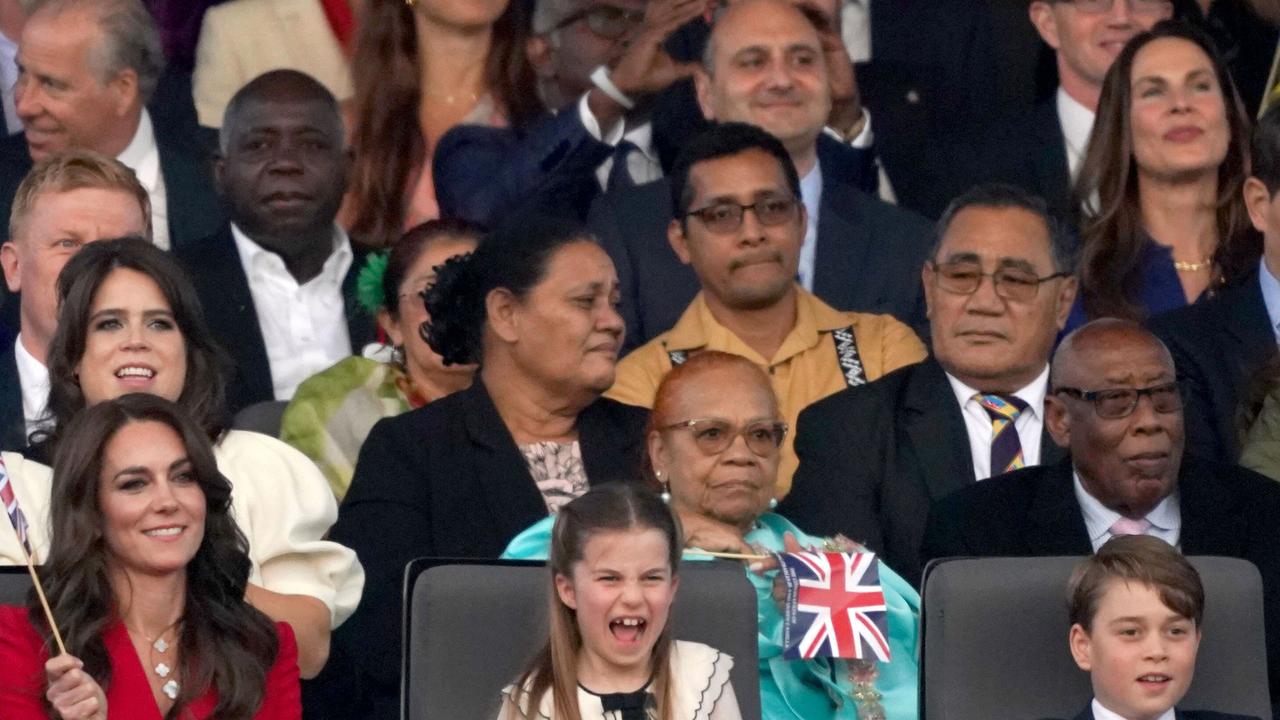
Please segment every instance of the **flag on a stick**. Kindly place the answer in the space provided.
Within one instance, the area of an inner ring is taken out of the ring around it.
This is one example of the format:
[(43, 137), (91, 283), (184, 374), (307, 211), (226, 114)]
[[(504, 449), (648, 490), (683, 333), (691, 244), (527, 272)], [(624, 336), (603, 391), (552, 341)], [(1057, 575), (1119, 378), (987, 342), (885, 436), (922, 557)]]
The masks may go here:
[(824, 657), (890, 661), (885, 596), (878, 577), (878, 564), (874, 553), (802, 552), (779, 554), (780, 569), (786, 588), (784, 607), (784, 658), (793, 659)]

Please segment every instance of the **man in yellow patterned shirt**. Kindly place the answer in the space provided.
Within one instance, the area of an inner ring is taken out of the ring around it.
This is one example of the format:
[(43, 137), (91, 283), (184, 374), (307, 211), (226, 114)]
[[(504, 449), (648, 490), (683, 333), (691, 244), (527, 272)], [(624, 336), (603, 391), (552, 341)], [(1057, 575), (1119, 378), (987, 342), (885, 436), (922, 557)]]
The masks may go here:
[[(670, 178), (676, 217), (668, 228), (668, 240), (681, 261), (693, 267), (702, 289), (674, 326), (620, 361), (615, 384), (606, 395), (618, 401), (649, 407), (662, 377), (674, 366), (701, 350), (718, 350), (743, 355), (760, 365), (770, 376), (786, 421), (793, 428), (802, 408), (845, 387), (863, 384), (895, 369), (924, 359), (926, 349), (910, 328), (890, 316), (836, 311), (795, 282), (806, 222), (796, 170), (780, 141), (758, 127), (728, 122), (711, 128), (688, 144), (677, 161)], [(782, 450), (777, 489), (779, 499), (788, 492), (797, 463), (789, 435)]]

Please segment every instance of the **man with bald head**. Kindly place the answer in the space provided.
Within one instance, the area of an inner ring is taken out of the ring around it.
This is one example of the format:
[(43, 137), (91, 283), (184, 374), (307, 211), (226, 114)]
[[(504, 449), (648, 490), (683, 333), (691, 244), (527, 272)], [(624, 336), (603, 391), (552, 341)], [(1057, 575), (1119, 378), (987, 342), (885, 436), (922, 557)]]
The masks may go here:
[(1184, 453), (1183, 396), (1169, 352), (1156, 336), (1135, 323), (1116, 319), (1099, 319), (1077, 329), (1064, 340), (1054, 355), (1046, 406), (1046, 426), (1056, 443), (1069, 449), (1069, 458), (1055, 465), (1022, 469), (959, 491), (933, 504), (924, 539), (923, 560), (952, 556), (1036, 556), (1081, 555), (1093, 552), (1113, 536), (1128, 534), (1150, 534), (1178, 547), (1187, 555), (1215, 555), (1247, 559), (1257, 566), (1263, 577), (1272, 695), (1276, 699), (1280, 664), (1280, 537), (1274, 522), (1280, 515), (1280, 485), (1245, 468), (1201, 460)]
[[(922, 217), (882, 202), (857, 188), (865, 172), (866, 154), (855, 148), (865, 117), (857, 103), (848, 57), (828, 20), (787, 0), (737, 0), (716, 18), (701, 66), (694, 73), (698, 106), (706, 121), (747, 123), (763, 129), (782, 142), (799, 176), (806, 219), (797, 275), (800, 285), (837, 310), (890, 314), (920, 331), (925, 325), (923, 300), (917, 275), (929, 245), (929, 227)], [(672, 327), (700, 289), (695, 273), (680, 261), (667, 239), (666, 229), (673, 212), (669, 183), (665, 180), (607, 194), (593, 206), (590, 222), (615, 262), (623, 293), (621, 310), (628, 327), (628, 344), (643, 343)]]
[(261, 401), (290, 399), (299, 382), (358, 350), (372, 338), (372, 319), (354, 306), (354, 284), (362, 259), (345, 232), (333, 222), (347, 186), (350, 157), (336, 100), (320, 83), (297, 70), (276, 70), (257, 77), (238, 92), (228, 104), (220, 134), (220, 152), (214, 168), (217, 187), (231, 221), (217, 233), (175, 253), (192, 274), (212, 331), (236, 362), (237, 380), (231, 384), (228, 402), (233, 410)]
[(7, 213), (18, 184), (34, 162), (66, 149), (87, 149), (117, 159), (136, 173), (150, 199), (154, 243), (166, 249), (190, 243), (215, 231), (222, 218), (203, 155), (195, 141), (154, 123), (145, 105), (156, 88), (164, 68), (163, 48), (154, 21), (141, 0), (36, 0), (22, 31), (17, 54), (18, 76), (14, 89), (15, 109), (24, 126), (24, 132), (0, 141), (0, 207)]

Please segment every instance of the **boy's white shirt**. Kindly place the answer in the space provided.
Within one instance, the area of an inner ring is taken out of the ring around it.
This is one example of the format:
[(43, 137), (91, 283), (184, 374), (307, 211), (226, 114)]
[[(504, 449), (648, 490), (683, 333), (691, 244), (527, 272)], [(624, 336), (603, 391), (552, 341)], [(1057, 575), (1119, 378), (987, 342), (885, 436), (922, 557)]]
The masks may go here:
[[(1095, 696), (1091, 704), (1094, 720), (1129, 720), (1129, 719), (1109, 710), (1102, 705)], [(1175, 708), (1169, 708), (1156, 720), (1175, 720)]]

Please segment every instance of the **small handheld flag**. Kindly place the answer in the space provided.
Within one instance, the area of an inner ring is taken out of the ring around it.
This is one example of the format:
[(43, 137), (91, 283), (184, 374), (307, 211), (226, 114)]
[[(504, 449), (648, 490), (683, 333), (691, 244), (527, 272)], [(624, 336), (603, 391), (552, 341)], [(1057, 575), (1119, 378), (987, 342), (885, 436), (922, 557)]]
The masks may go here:
[(29, 527), (17, 500), (3, 457), (0, 455), (0, 504), (3, 504), (23, 551), (29, 573), (60, 653), (66, 655), (66, 648), (45, 595), (42, 584), (35, 570), (33, 555), (29, 535)]
[(779, 554), (779, 565), (786, 589), (783, 632), (784, 658), (805, 659), (824, 657), (889, 661), (891, 656), (888, 640), (887, 611), (884, 593), (878, 579), (878, 564), (874, 553), (802, 552)]

